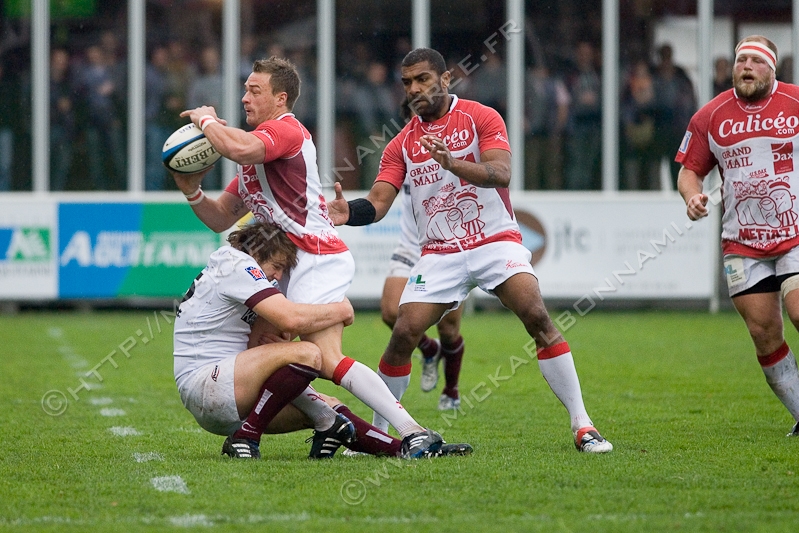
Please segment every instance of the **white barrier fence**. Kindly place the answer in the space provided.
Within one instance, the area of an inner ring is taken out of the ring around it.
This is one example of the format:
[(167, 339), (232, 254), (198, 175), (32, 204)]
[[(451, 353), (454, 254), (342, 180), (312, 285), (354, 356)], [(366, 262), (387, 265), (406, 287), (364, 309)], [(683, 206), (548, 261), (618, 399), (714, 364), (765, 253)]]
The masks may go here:
[[(43, 196), (14, 194), (0, 197), (0, 300), (13, 301), (180, 296), (203, 265), (209, 253), (224, 241), (202, 226), (178, 193), (136, 197), (109, 193)], [(710, 300), (714, 297), (719, 228), (716, 216), (691, 224), (685, 215), (684, 203), (676, 194), (650, 193), (570, 193), (512, 192), (512, 200), (526, 246), (533, 252), (533, 261), (544, 298), (597, 302), (605, 300), (668, 299)], [(348, 295), (354, 300), (379, 300), (389, 259), (399, 237), (399, 201), (383, 221), (372, 226), (338, 228), (355, 256), (356, 276)], [(365, 192), (349, 192), (347, 197), (363, 196)]]

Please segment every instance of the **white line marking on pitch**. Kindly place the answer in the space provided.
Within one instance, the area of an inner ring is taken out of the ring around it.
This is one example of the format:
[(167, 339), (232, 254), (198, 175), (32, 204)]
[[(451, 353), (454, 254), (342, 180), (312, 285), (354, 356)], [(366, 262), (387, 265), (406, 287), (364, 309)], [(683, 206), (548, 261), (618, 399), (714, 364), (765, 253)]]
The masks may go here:
[(139, 463), (147, 462), (152, 461), (163, 461), (164, 457), (160, 453), (156, 452), (150, 452), (144, 453), (134, 452), (133, 455), (134, 460)]
[(162, 492), (175, 492), (183, 494), (187, 494), (190, 492), (184, 480), (179, 476), (163, 476), (161, 477), (155, 477), (150, 480), (155, 489)]
[(111, 404), (113, 401), (113, 399), (108, 397), (100, 397), (96, 398), (91, 398), (89, 399), (89, 403), (96, 406), (105, 405)]
[(114, 435), (123, 437), (130, 436), (138, 436), (142, 434), (142, 433), (132, 427), (123, 427), (115, 426), (108, 429)]
[(116, 408), (104, 408), (100, 410), (100, 415), (108, 417), (124, 416), (127, 414), (124, 410)]
[(205, 515), (186, 515), (168, 518), (170, 522), (173, 526), (182, 527), (209, 527), (214, 526), (214, 522)]

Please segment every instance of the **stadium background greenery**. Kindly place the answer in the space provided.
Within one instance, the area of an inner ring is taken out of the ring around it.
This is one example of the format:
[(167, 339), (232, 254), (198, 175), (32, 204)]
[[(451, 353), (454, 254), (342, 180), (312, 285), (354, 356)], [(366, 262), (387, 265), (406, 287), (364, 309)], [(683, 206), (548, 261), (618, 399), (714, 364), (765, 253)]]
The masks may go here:
[[(0, 317), (0, 357), (3, 367), (0, 395), (3, 452), (0, 456), (0, 528), (23, 531), (255, 530), (284, 531), (733, 531), (790, 531), (799, 519), (799, 439), (785, 438), (793, 423), (765, 383), (743, 324), (735, 313), (661, 312), (593, 312), (580, 319), (566, 334), (574, 352), (589, 413), (616, 450), (605, 457), (577, 454), (568, 431), (568, 417), (523, 348), (529, 339), (516, 319), (504, 312), (477, 313), (463, 319), (467, 345), (462, 378), (463, 414), (447, 422), (435, 408), (440, 390), (425, 395), (418, 389), (419, 365), (415, 363), (412, 384), (403, 402), (421, 423), (443, 431), (447, 441), (469, 441), (476, 450), (471, 457), (405, 462), (393, 459), (342, 457), (323, 462), (307, 461), (309, 432), (264, 437), (261, 462), (232, 461), (219, 455), (223, 438), (201, 432), (181, 404), (172, 379), (171, 333), (166, 314), (151, 312), (28, 312)], [(357, 313), (355, 325), (345, 330), (345, 352), (375, 368), (389, 335), (376, 313)], [(49, 417), (42, 409), (42, 396), (49, 390), (62, 390), (70, 401), (64, 414)], [(316, 382), (320, 389), (346, 401), (356, 413), (368, 418), (368, 409), (330, 382)], [(102, 378), (102, 388), (77, 391), (77, 402), (68, 393), (93, 366)], [(151, 479), (179, 475), (189, 493), (157, 491)], [(134, 427), (140, 435), (116, 436), (110, 427)], [(790, 330), (787, 340), (799, 348), (796, 331)], [(118, 348), (136, 339), (126, 357)]]

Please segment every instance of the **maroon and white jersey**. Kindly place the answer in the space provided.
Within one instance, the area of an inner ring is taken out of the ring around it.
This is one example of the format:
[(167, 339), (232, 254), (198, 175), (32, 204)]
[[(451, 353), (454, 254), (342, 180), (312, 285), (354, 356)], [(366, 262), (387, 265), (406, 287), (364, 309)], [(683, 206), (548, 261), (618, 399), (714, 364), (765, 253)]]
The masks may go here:
[(341, 239), (329, 217), (316, 162), (316, 149), (309, 132), (290, 112), (259, 125), (252, 133), (264, 143), (266, 149), (264, 164), (238, 165), (238, 176), (227, 186), (225, 190), (240, 197), (258, 221), (272, 222), (285, 231), (299, 249), (312, 254), (333, 254), (347, 251), (347, 247)]
[(472, 162), (481, 162), (480, 154), (490, 149), (502, 149), (510, 152), (504, 121), (495, 110), (473, 101), (460, 99), (453, 94), (449, 111), (439, 120), (425, 123), (416, 115), (395, 138), (391, 140), (384, 151), (376, 181), (387, 181), (400, 191), (406, 179), (410, 188), (411, 204), (423, 256), (430, 253), (451, 253), (474, 248), (491, 242), (508, 241), (521, 243), (522, 239), (513, 213), (508, 188), (481, 188), (467, 182), (441, 167), (420, 144), (422, 135), (433, 135), (443, 138), (453, 157)]
[(224, 246), (210, 255), (207, 265), (195, 279), (181, 302), (175, 317), (174, 330), (174, 374), (180, 389), (191, 372), (209, 363), (217, 362), (246, 350), (252, 325), (257, 317), (252, 308), (265, 299), (280, 293), (275, 282), (269, 280), (254, 258), (229, 246)]
[(761, 102), (749, 103), (736, 97), (734, 88), (722, 93), (697, 112), (692, 119), (675, 159), (686, 168), (704, 177), (714, 166), (718, 166), (722, 179), (723, 214), (722, 219), (722, 248), (724, 253), (756, 258), (765, 258), (781, 255), (799, 244), (799, 217), (796, 200), (799, 195), (799, 169), (794, 166), (794, 155), (799, 146), (799, 86), (775, 82), (772, 94)]

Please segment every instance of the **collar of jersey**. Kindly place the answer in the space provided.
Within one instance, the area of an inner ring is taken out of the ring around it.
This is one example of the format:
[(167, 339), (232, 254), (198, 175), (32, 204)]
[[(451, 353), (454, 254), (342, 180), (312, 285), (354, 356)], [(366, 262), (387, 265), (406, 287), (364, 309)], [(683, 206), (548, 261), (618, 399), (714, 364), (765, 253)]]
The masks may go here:
[[(454, 94), (450, 94), (451, 98), (452, 96), (451, 104), (446, 115), (445, 114), (446, 120), (444, 124), (444, 128), (437, 128), (437, 132), (441, 129), (445, 129), (446, 125), (450, 118), (450, 114), (456, 105), (458, 101), (458, 97)], [(417, 118), (423, 131), (427, 133), (425, 125), (426, 124), (433, 126), (445, 117), (441, 118), (429, 123), (423, 122), (421, 118), (417, 114)]]

